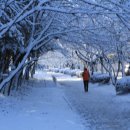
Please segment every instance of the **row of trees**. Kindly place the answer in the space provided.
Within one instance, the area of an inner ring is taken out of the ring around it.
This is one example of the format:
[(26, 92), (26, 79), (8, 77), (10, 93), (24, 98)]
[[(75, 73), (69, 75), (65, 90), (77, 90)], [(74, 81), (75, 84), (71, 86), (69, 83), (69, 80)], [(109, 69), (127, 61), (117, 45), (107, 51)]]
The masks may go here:
[[(129, 57), (129, 51), (130, 44), (129, 29), (130, 25), (129, 20), (130, 19), (129, 12), (129, 8), (130, 4), (128, 0), (119, 0), (115, 1), (109, 0), (100, 0), (96, 1), (81, 0), (84, 4), (82, 7), (82, 11), (86, 14), (82, 15), (84, 14), (81, 15), (85, 17), (85, 26), (87, 23), (86, 29), (82, 31), (82, 37), (84, 37), (80, 39), (80, 49), (79, 46), (76, 52), (76, 53), (80, 59), (86, 63), (87, 63), (91, 70), (92, 74), (96, 69), (96, 72), (100, 63), (100, 68), (101, 72), (106, 71), (110, 76), (112, 82), (116, 87), (117, 79), (118, 75), (119, 77), (119, 72), (121, 72), (122, 76), (125, 76), (124, 70), (125, 68), (125, 64), (130, 62)], [(87, 6), (88, 12), (89, 13), (85, 13), (86, 9)], [(83, 21), (82, 26), (84, 23)]]
[[(0, 52), (1, 63), (0, 61), (1, 71), (0, 69), (1, 75), (1, 79), (0, 90), (4, 92), (4, 88), (8, 87), (8, 94), (9, 94), (12, 86), (14, 86), (14, 81), (18, 81), (16, 82), (16, 86), (18, 86), (20, 80), (21, 82), (22, 78), (27, 79), (29, 78), (29, 72), (34, 73), (34, 70), (36, 63), (37, 60), (40, 55), (45, 53), (50, 50), (52, 50), (56, 48), (58, 48), (58, 44), (55, 44), (59, 36), (65, 32), (72, 32), (72, 28), (68, 29), (66, 24), (68, 21), (67, 16), (63, 16), (59, 13), (58, 12), (58, 7), (64, 8), (61, 6), (66, 4), (67, 3), (62, 3), (59, 1), (53, 1), (55, 2), (50, 1), (26, 0), (21, 1), (17, 0), (2, 0), (0, 6), (0, 43), (1, 47)], [(59, 11), (62, 12), (61, 8)], [(64, 22), (65, 18), (67, 20)]]
[[(47, 52), (56, 49), (60, 50), (65, 48), (63, 47), (70, 47), (84, 49), (87, 53), (87, 59), (93, 61), (95, 57), (100, 57), (100, 61), (103, 57), (103, 61), (108, 62), (107, 65), (110, 64), (108, 57), (109, 54), (114, 54), (114, 57), (123, 67), (124, 63), (124, 56), (128, 56), (127, 53), (129, 51), (123, 51), (129, 46), (128, 42), (130, 25), (129, 20), (130, 19), (129, 12), (130, 12), (128, 0), (118, 0), (115, 2), (111, 0), (59, 0), (1, 0), (0, 3), (0, 57), (0, 79), (1, 77), (0, 86), (0, 90), (4, 93), (4, 88), (8, 88), (8, 93), (9, 95), (12, 86), (14, 86), (14, 81), (17, 81), (15, 86), (19, 86), (19, 81), (22, 81), (22, 79), (29, 79), (29, 71), (33, 75), (36, 63), (40, 55), (42, 55)], [(60, 43), (56, 41), (60, 39)], [(113, 70), (110, 67), (109, 70)]]

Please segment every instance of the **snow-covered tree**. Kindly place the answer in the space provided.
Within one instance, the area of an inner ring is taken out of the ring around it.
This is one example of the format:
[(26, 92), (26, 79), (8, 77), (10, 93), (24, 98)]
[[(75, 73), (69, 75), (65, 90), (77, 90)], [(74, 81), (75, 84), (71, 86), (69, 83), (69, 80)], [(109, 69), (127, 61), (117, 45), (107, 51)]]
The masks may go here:
[[(35, 63), (40, 55), (47, 52), (48, 50), (52, 50), (60, 46), (56, 39), (60, 39), (63, 44), (67, 43), (68, 47), (70, 46), (76, 49), (83, 46), (86, 44), (89, 48), (90, 53), (86, 53), (88, 54), (87, 58), (93, 63), (93, 59), (98, 56), (99, 59), (104, 58), (104, 62), (106, 62), (105, 57), (111, 54), (114, 54), (116, 58), (116, 61), (121, 61), (122, 68), (123, 68), (125, 60), (124, 56), (128, 58), (127, 53), (122, 53), (124, 49), (128, 44), (130, 25), (130, 17), (129, 13), (130, 11), (129, 7), (130, 5), (129, 0), (119, 0), (115, 1), (111, 0), (61, 0), (63, 1), (55, 0), (25, 0), (21, 1), (17, 0), (1, 0), (0, 5), (0, 47), (1, 45), (0, 54), (0, 58), (1, 60), (0, 65), (2, 69), (0, 70), (1, 74), (6, 73), (10, 74), (4, 79), (1, 75), (1, 80), (0, 89), (6, 86), (4, 85), (8, 82), (15, 76), (26, 67), (26, 72), (30, 72), (27, 69), (32, 67)], [(10, 66), (12, 66), (12, 71), (9, 70)], [(96, 46), (96, 56), (94, 52)], [(26, 73), (27, 78), (28, 74)]]

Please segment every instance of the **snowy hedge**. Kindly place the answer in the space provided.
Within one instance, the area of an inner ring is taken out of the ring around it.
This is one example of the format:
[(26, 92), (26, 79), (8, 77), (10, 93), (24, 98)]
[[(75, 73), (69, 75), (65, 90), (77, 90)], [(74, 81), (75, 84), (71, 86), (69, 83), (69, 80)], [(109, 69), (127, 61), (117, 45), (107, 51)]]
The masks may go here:
[(73, 69), (73, 70), (69, 68), (65, 68), (61, 69), (57, 68), (54, 68), (49, 70), (57, 73), (61, 73), (73, 76), (81, 77), (81, 75), (82, 71), (78, 69)]
[(92, 83), (108, 83), (110, 81), (110, 77), (109, 74), (105, 73), (101, 74), (103, 73), (94, 73), (91, 77), (90, 79)]
[(130, 76), (127, 76), (122, 78), (118, 80), (117, 79), (116, 90), (118, 92), (130, 92)]

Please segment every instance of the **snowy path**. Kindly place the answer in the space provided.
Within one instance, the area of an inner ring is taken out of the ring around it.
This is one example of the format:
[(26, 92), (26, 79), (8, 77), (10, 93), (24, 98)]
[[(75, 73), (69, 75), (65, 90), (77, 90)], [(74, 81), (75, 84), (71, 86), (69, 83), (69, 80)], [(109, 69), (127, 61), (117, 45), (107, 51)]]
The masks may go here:
[[(57, 84), (57, 86), (52, 82), (51, 73), (43, 75), (43, 73), (38, 73), (34, 76), (39, 80), (33, 80), (28, 84), (27, 84), (17, 93), (13, 93), (13, 96), (10, 97), (0, 96), (0, 130), (130, 130), (130, 94), (120, 96), (116, 96), (114, 89), (111, 85), (106, 85), (90, 84), (88, 93), (84, 93), (83, 88), (83, 84), (81, 79), (60, 74), (54, 74), (62, 85)], [(79, 114), (78, 116), (76, 110)], [(86, 126), (86, 128), (83, 127)]]
[(72, 105), (84, 119), (84, 124), (88, 130), (130, 130), (130, 94), (124, 95), (116, 96), (115, 92), (114, 87), (110, 85), (106, 85), (90, 84), (88, 93), (84, 93), (83, 88), (83, 84), (81, 79), (75, 78), (69, 76), (61, 75), (62, 76), (57, 76), (58, 80), (63, 86), (62, 88), (63, 88), (69, 101), (70, 101)]
[[(15, 94), (14, 93), (12, 97), (5, 97), (1, 95), (0, 100), (0, 130), (83, 130), (85, 129), (83, 125), (81, 124), (81, 120), (77, 114), (71, 109), (66, 100), (62, 89), (59, 88), (61, 87), (56, 87), (49, 76), (37, 73), (38, 74), (34, 76), (40, 80), (35, 80), (30, 83), (24, 87), (25, 88), (20, 91), (19, 90), (19, 94)], [(46, 76), (46, 81), (43, 80), (43, 76), (45, 78)]]

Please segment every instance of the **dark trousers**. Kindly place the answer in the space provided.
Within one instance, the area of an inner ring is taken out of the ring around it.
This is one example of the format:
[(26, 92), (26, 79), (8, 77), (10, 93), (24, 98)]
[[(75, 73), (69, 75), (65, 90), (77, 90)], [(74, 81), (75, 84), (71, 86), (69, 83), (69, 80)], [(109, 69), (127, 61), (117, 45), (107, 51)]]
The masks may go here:
[(84, 85), (84, 91), (87, 92), (88, 92), (88, 85), (89, 81), (83, 81)]

